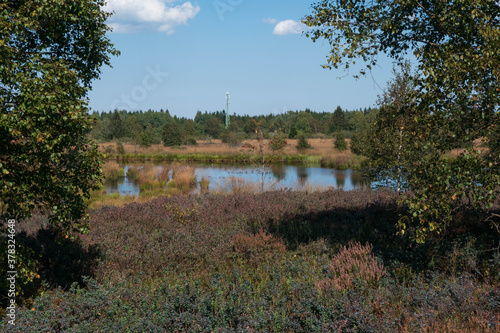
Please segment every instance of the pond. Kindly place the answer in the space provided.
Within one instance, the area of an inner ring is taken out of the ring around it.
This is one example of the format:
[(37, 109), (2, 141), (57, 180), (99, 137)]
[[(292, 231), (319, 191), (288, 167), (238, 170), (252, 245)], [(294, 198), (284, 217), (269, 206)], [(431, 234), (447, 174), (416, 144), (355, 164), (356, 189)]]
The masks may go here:
[[(343, 170), (337, 170), (328, 168), (287, 165), (277, 165), (261, 167), (250, 166), (210, 165), (198, 165), (189, 165), (194, 168), (194, 173), (198, 184), (192, 193), (198, 193), (200, 189), (200, 182), (202, 178), (209, 181), (208, 192), (228, 190), (235, 182), (249, 186), (253, 186), (254, 190), (258, 191), (281, 190), (309, 190), (333, 188), (337, 189), (352, 190), (370, 186), (370, 183), (364, 180), (360, 172), (351, 169)], [(106, 182), (106, 189), (108, 194), (115, 193), (138, 196), (140, 192), (138, 183), (128, 178), (127, 173), (132, 164), (124, 165), (125, 175), (112, 182)], [(157, 171), (161, 172), (163, 168), (170, 169), (170, 165), (156, 165)]]

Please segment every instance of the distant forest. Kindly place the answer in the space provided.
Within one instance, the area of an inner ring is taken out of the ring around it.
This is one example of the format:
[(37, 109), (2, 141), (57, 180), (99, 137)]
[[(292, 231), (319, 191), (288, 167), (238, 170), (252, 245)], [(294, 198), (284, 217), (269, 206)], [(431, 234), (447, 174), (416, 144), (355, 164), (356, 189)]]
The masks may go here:
[(198, 111), (194, 119), (171, 116), (168, 110), (129, 111), (122, 111), (118, 110), (93, 114), (97, 121), (91, 134), (92, 138), (100, 142), (116, 140), (133, 142), (146, 147), (152, 144), (161, 144), (163, 136), (178, 133), (180, 144), (196, 144), (196, 140), (220, 139), (229, 144), (236, 144), (243, 140), (255, 137), (255, 129), (258, 127), (266, 137), (271, 137), (276, 133), (281, 133), (292, 139), (300, 135), (310, 138), (332, 137), (335, 133), (341, 132), (347, 139), (367, 130), (379, 109), (374, 108), (366, 108), (362, 110), (347, 111), (338, 106), (334, 112), (316, 112), (309, 109), (302, 111), (289, 111), (285, 113), (253, 116), (234, 114), (230, 116), (230, 126), (225, 130), (225, 117), (223, 111), (207, 112)]

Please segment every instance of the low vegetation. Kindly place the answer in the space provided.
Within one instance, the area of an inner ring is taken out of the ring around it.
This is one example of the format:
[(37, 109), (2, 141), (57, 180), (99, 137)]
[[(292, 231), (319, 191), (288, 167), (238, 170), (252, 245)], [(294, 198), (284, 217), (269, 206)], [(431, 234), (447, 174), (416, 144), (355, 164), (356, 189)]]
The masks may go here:
[[(18, 237), (19, 244), (35, 250), (31, 259), (35, 261), (40, 278), (32, 280), (31, 291), (45, 291), (37, 297), (26, 295), (24, 306), (19, 310), (15, 331), (190, 331), (277, 331), (458, 332), (498, 332), (500, 317), (500, 253), (498, 247), (500, 237), (481, 222), (484, 212), (461, 212), (460, 221), (439, 238), (423, 244), (414, 244), (409, 235), (397, 236), (398, 213), (406, 209), (397, 205), (397, 194), (387, 191), (362, 190), (349, 192), (329, 190), (315, 193), (279, 191), (255, 194), (249, 193), (163, 197), (144, 203), (134, 203), (121, 207), (108, 207), (91, 211), (90, 234), (61, 240), (62, 250), (55, 246), (56, 240), (42, 215), (22, 223), (24, 230)], [(462, 236), (454, 237), (459, 228)]]
[[(100, 143), (100, 151), (104, 153), (108, 160), (117, 160), (121, 162), (139, 161), (144, 162), (192, 162), (215, 163), (237, 163), (262, 164), (262, 155), (259, 150), (259, 141), (254, 139), (244, 141), (238, 146), (229, 146), (220, 140), (200, 141), (194, 146), (166, 147), (162, 145), (153, 145), (146, 147), (131, 143), (123, 144), (124, 154), (106, 153), (106, 151), (115, 151), (115, 142)], [(299, 139), (287, 139), (285, 144), (279, 149), (273, 145), (276, 141), (269, 139), (268, 146), (262, 145), (265, 163), (283, 163), (317, 165), (339, 169), (360, 169), (365, 158), (350, 151), (350, 149), (344, 150), (334, 149), (334, 145), (331, 139), (306, 139), (309, 145), (297, 150)], [(285, 139), (279, 138), (277, 142)], [(346, 140), (347, 145), (351, 140)]]

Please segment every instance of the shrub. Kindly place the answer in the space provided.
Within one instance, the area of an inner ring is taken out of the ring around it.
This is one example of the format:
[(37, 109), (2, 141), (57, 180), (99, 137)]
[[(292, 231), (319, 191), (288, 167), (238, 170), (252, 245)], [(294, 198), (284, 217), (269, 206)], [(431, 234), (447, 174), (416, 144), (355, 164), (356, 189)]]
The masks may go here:
[(164, 146), (172, 147), (175, 146), (180, 146), (182, 143), (182, 132), (180, 126), (174, 121), (169, 121), (164, 124), (162, 138)]
[(358, 243), (351, 243), (348, 247), (343, 246), (337, 255), (335, 256), (330, 264), (330, 272), (332, 276), (329, 280), (323, 280), (322, 284), (325, 286), (333, 286), (336, 290), (346, 291), (353, 288), (358, 287), (370, 286), (375, 287), (381, 279), (386, 273), (384, 266), (380, 264), (372, 253), (372, 246), (368, 244), (364, 246)]
[(200, 183), (200, 191), (201, 193), (205, 193), (208, 192), (209, 188), (210, 181), (209, 180), (205, 178), (201, 178)]
[(140, 134), (139, 145), (142, 147), (146, 147), (144, 148), (150, 147), (153, 141), (153, 134), (152, 136), (151, 130), (145, 130)]
[(339, 131), (334, 134), (334, 148), (341, 151), (346, 150), (348, 149), (347, 143), (345, 139), (345, 137), (342, 131)]
[(298, 138), (298, 142), (296, 148), (299, 151), (301, 151), (312, 148), (311, 147), (311, 146), (303, 133), (299, 133), (297, 136)]
[(197, 141), (196, 139), (192, 137), (188, 137), (185, 141), (184, 144), (192, 146), (194, 146), (198, 145)]
[(282, 132), (278, 132), (271, 138), (269, 144), (269, 148), (274, 152), (278, 151), (282, 151), (286, 146), (287, 145), (287, 141)]
[(254, 235), (246, 235), (238, 234), (233, 239), (233, 250), (247, 260), (258, 262), (263, 260), (267, 257), (271, 257), (277, 254), (282, 254), (286, 252), (286, 247), (281, 239), (273, 236), (274, 235), (267, 235), (261, 228), (258, 233)]
[(110, 146), (107, 146), (105, 150), (105, 154), (114, 154), (115, 152), (115, 150), (113, 146), (112, 145), (108, 145)]
[(231, 147), (235, 147), (241, 144), (243, 138), (237, 133), (232, 132), (228, 130), (225, 130), (222, 135), (222, 142), (227, 144), (227, 145)]
[(126, 154), (125, 153), (125, 150), (123, 145), (121, 141), (118, 141), (116, 144), (116, 148), (117, 154), (122, 155)]

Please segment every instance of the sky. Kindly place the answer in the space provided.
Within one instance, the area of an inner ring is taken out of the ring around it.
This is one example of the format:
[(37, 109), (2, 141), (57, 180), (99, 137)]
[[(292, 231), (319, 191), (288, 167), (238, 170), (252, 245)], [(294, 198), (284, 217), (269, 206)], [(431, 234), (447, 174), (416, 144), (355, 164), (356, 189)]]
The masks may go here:
[(375, 106), (377, 98), (392, 76), (392, 63), (389, 59), (381, 58), (378, 66), (367, 77), (356, 80), (352, 76), (357, 71), (331, 70), (321, 68), (326, 62), (329, 51), (328, 43), (324, 41), (314, 43), (302, 33), (307, 29), (300, 21), (303, 17), (312, 12), (311, 1), (275, 0), (202, 0), (198, 2), (179, 0), (109, 0), (104, 10), (115, 12), (107, 23), (114, 30), (107, 36), (122, 55), (111, 58), (112, 67), (103, 67), (100, 79), (93, 82), (93, 89), (88, 96), (91, 111), (168, 109), (172, 116), (194, 118), (197, 111), (222, 111), (225, 107), (226, 91), (230, 94), (229, 112), (244, 115), (279, 114), (290, 111), (309, 109), (320, 112), (333, 112), (337, 106), (350, 110)]

